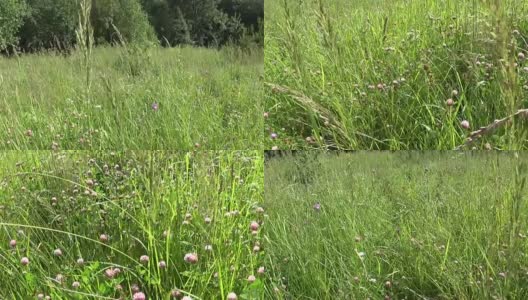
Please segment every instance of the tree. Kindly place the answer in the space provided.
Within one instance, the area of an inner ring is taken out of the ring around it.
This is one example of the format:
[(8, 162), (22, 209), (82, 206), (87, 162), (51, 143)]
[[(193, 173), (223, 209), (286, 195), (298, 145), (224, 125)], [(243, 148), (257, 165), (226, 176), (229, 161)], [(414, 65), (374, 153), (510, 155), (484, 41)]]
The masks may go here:
[(93, 0), (92, 13), (92, 23), (94, 27), (94, 36), (99, 43), (104, 41), (110, 43), (120, 42), (122, 38), (125, 42), (132, 43), (136, 42), (155, 41), (155, 33), (149, 21), (138, 0)]
[(26, 4), (24, 0), (0, 0), (0, 51), (4, 50), (11, 45), (16, 44), (19, 38), (17, 34), (20, 27), (23, 23), (23, 20), (27, 13), (27, 8)]
[(78, 14), (79, 6), (78, 1), (64, 0), (27, 0), (29, 7), (29, 14), (24, 23), (20, 31), (20, 43), (23, 48), (27, 50), (37, 50), (43, 48), (52, 48), (65, 49), (70, 47), (75, 42), (75, 31), (78, 20)]

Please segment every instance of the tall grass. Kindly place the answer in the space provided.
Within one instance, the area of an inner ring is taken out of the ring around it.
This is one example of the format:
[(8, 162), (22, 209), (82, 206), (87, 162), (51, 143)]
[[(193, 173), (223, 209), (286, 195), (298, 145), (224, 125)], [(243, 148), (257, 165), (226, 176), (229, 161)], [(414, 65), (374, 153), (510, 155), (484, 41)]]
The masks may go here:
[[(176, 299), (186, 295), (196, 299), (225, 299), (231, 291), (246, 299), (259, 299), (264, 291), (264, 275), (257, 272), (264, 262), (263, 255), (266, 244), (261, 235), (262, 228), (252, 234), (250, 230), (251, 221), (263, 223), (265, 215), (258, 209), (262, 201), (263, 174), (262, 157), (254, 151), (151, 152), (147, 151), (123, 152), (45, 151), (41, 152), (0, 152), (0, 299), (35, 299), (40, 294), (56, 299), (130, 299), (138, 290), (146, 294), (149, 299)], [(196, 253), (199, 260), (195, 263), (185, 262), (186, 253)], [(107, 271), (119, 268), (121, 273), (109, 276)], [(27, 267), (20, 264), (23, 257), (30, 258)], [(148, 264), (140, 261), (141, 255), (149, 256)], [(54, 249), (61, 249), (62, 255), (54, 255)], [(254, 282), (247, 279), (252, 275), (256, 277)], [(260, 252), (254, 248), (258, 245), (263, 248)], [(83, 264), (76, 263), (79, 258), (84, 260)], [(11, 240), (16, 241), (16, 246), (10, 245)], [(57, 280), (58, 273), (62, 275), (62, 280)], [(164, 260), (166, 267), (158, 266)]]
[[(163, 149), (192, 149), (199, 145), (205, 149), (262, 149), (262, 90), (263, 58), (261, 50), (255, 49), (243, 53), (234, 48), (225, 48), (220, 50), (185, 47), (168, 49), (140, 48), (129, 45), (129, 49), (97, 47), (90, 56), (91, 75), (86, 72), (86, 51), (78, 51), (69, 56), (47, 53), (22, 56), (18, 58), (0, 58), (0, 149)], [(87, 87), (90, 91), (85, 102)]]
[(265, 205), (271, 219), (265, 231), (270, 243), (267, 254), (272, 269), (269, 275), (276, 291), (267, 297), (279, 299), (524, 299), (528, 296), (528, 263), (526, 256), (528, 249), (528, 211), (525, 188), (527, 156), (523, 154), (488, 152), (400, 152), (394, 153), (374, 152), (316, 154), (308, 152), (297, 152), (294, 157), (276, 158), (267, 162), (265, 169)]
[[(528, 54), (528, 32), (527, 3), (523, 1), (459, 1), (455, 0), (437, 1), (374, 1), (268, 0), (266, 4), (266, 30), (265, 67), (267, 87), (265, 109), (269, 114), (266, 124), (266, 148), (275, 146), (281, 149), (315, 148), (344, 149), (453, 149), (463, 145), (465, 149), (478, 148), (518, 149), (526, 147), (525, 126), (526, 113), (513, 115), (519, 110), (527, 107), (528, 73), (526, 62), (518, 53)], [(484, 132), (470, 133), (503, 118), (509, 121)], [(469, 122), (470, 128), (464, 128), (460, 123), (465, 120)], [(271, 133), (278, 133), (278, 139), (269, 139)], [(453, 106), (446, 105), (448, 99), (453, 99)]]

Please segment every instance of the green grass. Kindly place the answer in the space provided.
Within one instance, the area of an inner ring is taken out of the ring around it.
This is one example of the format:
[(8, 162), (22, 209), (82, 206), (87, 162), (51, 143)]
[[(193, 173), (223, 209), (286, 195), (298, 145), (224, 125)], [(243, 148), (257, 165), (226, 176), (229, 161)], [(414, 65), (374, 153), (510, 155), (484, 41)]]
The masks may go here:
[[(228, 47), (219, 50), (184, 47), (169, 49), (103, 48), (95, 48), (91, 60), (90, 89), (88, 93), (82, 52), (75, 52), (71, 55), (58, 55), (51, 53), (24, 55), (17, 58), (0, 58), (0, 149), (50, 149), (54, 148), (71, 150), (90, 149), (134, 150), (159, 149), (192, 150), (198, 143), (202, 149), (262, 149), (262, 97), (263, 55), (262, 50), (255, 49), (244, 52)], [(159, 104), (158, 112), (151, 109), (154, 102)], [(32, 131), (33, 136), (27, 136), (28, 129)]]
[[(375, 152), (360, 152), (340, 155), (304, 152), (297, 152), (295, 157), (276, 158), (265, 164), (265, 206), (271, 220), (266, 228), (271, 285), (276, 291), (270, 298), (291, 299), (526, 299), (528, 295), (528, 209), (525, 184), (528, 158), (525, 154), (490, 152), (399, 152), (395, 153)], [(319, 212), (312, 206), (320, 202)]]
[[(453, 149), (463, 144), (471, 131), (493, 123), (495, 119), (508, 117), (520, 109), (528, 107), (528, 72), (526, 59), (518, 59), (518, 53), (523, 52), (528, 58), (528, 1), (435, 0), (407, 1), (338, 0), (334, 1), (312, 0), (303, 1), (283, 0), (267, 0), (265, 8), (265, 80), (267, 84), (265, 98), (265, 109), (269, 114), (264, 131), (267, 149), (275, 146), (281, 149), (414, 149)], [(513, 122), (492, 133), (488, 133), (465, 148), (522, 149), (528, 145), (522, 117), (515, 117)], [(462, 120), (468, 120), (471, 127), (468, 131), (461, 127)], [(450, 97), (455, 103), (451, 108), (445, 104)], [(270, 133), (278, 133), (278, 139), (270, 139)], [(452, 97), (453, 90), (458, 91), (458, 96)]]
[[(265, 276), (256, 272), (264, 263), (266, 241), (262, 240), (261, 228), (254, 235), (250, 231), (250, 223), (254, 221), (262, 223), (267, 215), (256, 211), (263, 199), (263, 157), (256, 151), (147, 152), (87, 152), (83, 151), (55, 152), (0, 152), (0, 299), (34, 299), (41, 293), (55, 299), (131, 299), (134, 284), (151, 299), (169, 299), (171, 291), (176, 290), (195, 299), (225, 299), (229, 292), (235, 292), (242, 299), (260, 299), (264, 292)], [(195, 265), (184, 261), (185, 253), (197, 253), (199, 260)], [(111, 280), (104, 275), (107, 268), (121, 268), (121, 272)], [(149, 264), (142, 264), (139, 260), (141, 255), (149, 255)], [(21, 257), (29, 257), (29, 266), (21, 265)], [(63, 283), (55, 281), (57, 274), (63, 274)], [(54, 256), (54, 249), (61, 249), (63, 256)], [(164, 269), (159, 268), (158, 263), (163, 260), (168, 266)], [(108, 241), (99, 241), (102, 233), (109, 237)], [(250, 275), (256, 276), (256, 281), (251, 283), (247, 280)], [(84, 266), (77, 265), (78, 257), (84, 259)], [(9, 247), (10, 240), (16, 240), (16, 247)], [(77, 280), (81, 286), (76, 289), (71, 285)], [(206, 251), (206, 245), (212, 245), (212, 251)], [(260, 252), (253, 248), (260, 244)], [(208, 216), (211, 220), (209, 225), (205, 220)]]

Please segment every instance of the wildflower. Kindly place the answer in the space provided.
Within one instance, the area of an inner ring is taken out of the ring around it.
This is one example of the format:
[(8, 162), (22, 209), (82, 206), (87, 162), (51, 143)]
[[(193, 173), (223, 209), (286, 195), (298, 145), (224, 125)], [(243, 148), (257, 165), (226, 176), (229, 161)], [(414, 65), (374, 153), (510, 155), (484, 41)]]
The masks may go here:
[(144, 300), (146, 299), (146, 295), (144, 293), (140, 292), (137, 292), (133, 294), (133, 300)]
[(264, 213), (264, 208), (260, 207), (257, 207), (256, 209), (256, 213)]
[(278, 146), (272, 146), (271, 150), (274, 151), (275, 151), (279, 150)]
[(78, 260), (77, 258), (77, 264), (82, 266), (84, 263), (84, 262), (83, 258), (79, 258)]
[(234, 292), (230, 292), (227, 296), (227, 300), (237, 300), (237, 296)]
[(159, 104), (157, 102), (153, 102), (151, 106), (152, 110), (154, 111), (158, 111), (159, 109)]
[(131, 289), (133, 293), (138, 293), (140, 290), (138, 285), (136, 284), (132, 284)]
[(505, 272), (501, 272), (497, 274), (502, 278), (506, 278), (506, 273)]
[(54, 250), (53, 254), (58, 257), (62, 256), (63, 254), (60, 248), (58, 248)]
[(60, 283), (63, 283), (64, 279), (64, 276), (61, 274), (57, 274), (55, 278), (56, 281)]
[(454, 103), (453, 99), (450, 98), (446, 100), (446, 105), (450, 107), (454, 105)]
[(255, 245), (253, 248), (253, 252), (257, 253), (258, 252), (260, 251), (260, 246), (259, 245)]
[(28, 265), (29, 263), (29, 259), (27, 257), (23, 257), (21, 260), (21, 264), (24, 266)]
[(247, 279), (249, 283), (253, 283), (256, 279), (257, 278), (253, 275), (249, 275)]
[(278, 137), (277, 133), (271, 133), (270, 137), (272, 138), (270, 139), (276, 139)]
[(212, 251), (213, 247), (212, 249), (212, 245), (209, 244), (205, 246), (205, 251)]
[(471, 128), (470, 127), (470, 125), (469, 121), (465, 120), (462, 120), (460, 124), (462, 128), (467, 129)]
[(211, 222), (212, 221), (210, 217), (205, 217), (204, 221), (206, 224), (210, 224)]
[(37, 295), (37, 299), (40, 300), (44, 299), (44, 294), (41, 293)]
[(184, 261), (188, 263), (194, 264), (198, 262), (198, 255), (195, 253), (187, 253), (184, 257)]
[(318, 210), (319, 212), (321, 208), (321, 204), (318, 202), (313, 205), (313, 209), (318, 212)]
[(101, 242), (105, 243), (106, 242), (108, 241), (108, 236), (105, 234), (101, 234), (99, 238)]
[(269, 117), (269, 113), (268, 112), (264, 112), (263, 114), (264, 118), (268, 118)]
[(75, 280), (72, 284), (72, 288), (75, 289), (79, 288), (80, 286), (80, 282), (76, 281)]
[(181, 292), (177, 289), (175, 289), (171, 291), (171, 296), (175, 298), (177, 298), (181, 297)]
[(163, 261), (160, 261), (158, 265), (160, 269), (165, 269), (166, 267), (166, 262), (162, 260)]
[(149, 257), (146, 255), (142, 255), (140, 258), (140, 262), (143, 264), (145, 264), (149, 262)]
[(523, 52), (519, 52), (518, 55), (519, 60), (524, 60), (525, 58), (525, 54)]
[(185, 296), (181, 299), (184, 300), (191, 300), (193, 299), (189, 296)]
[(259, 224), (258, 222), (254, 221), (252, 221), (250, 225), (251, 232), (252, 231), (256, 231), (258, 230), (260, 225)]
[(392, 286), (392, 285), (391, 281), (387, 280), (385, 283), (385, 287), (387, 288), (391, 288)]
[(113, 268), (109, 268), (105, 270), (105, 276), (110, 279), (113, 279), (116, 275), (116, 273), (114, 269)]
[(25, 135), (29, 137), (32, 137), (33, 135), (33, 131), (30, 129), (29, 129), (25, 131)]
[(17, 244), (16, 239), (15, 241), (14, 239), (10, 241), (9, 244), (11, 248), (15, 248)]
[(457, 97), (458, 95), (458, 89), (457, 91), (456, 89), (452, 91), (452, 95), (453, 97)]
[(265, 268), (266, 267), (262, 266), (258, 268), (257, 273), (261, 275), (265, 273)]

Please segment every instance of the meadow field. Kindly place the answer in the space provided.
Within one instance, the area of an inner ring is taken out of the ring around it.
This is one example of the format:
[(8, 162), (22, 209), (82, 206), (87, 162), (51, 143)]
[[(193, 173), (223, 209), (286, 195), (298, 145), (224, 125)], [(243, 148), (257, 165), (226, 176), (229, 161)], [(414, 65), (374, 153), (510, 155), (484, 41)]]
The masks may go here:
[(348, 150), (483, 149), (526, 149), (528, 145), (525, 128), (528, 104), (528, 1), (510, 0), (446, 0), (396, 1), (374, 0), (308, 0), (304, 1), (284, 0), (265, 0), (265, 110), (267, 118), (264, 133), (267, 149), (344, 149)]
[(268, 268), (265, 256), (267, 244), (261, 232), (266, 225), (266, 213), (262, 207), (263, 193), (263, 157), (258, 151), (151, 152), (147, 151), (126, 152), (46, 151), (0, 152), (0, 299), (230, 299), (261, 299), (265, 291), (264, 278)]
[(185, 46), (167, 49), (124, 45), (120, 47), (98, 47), (91, 50), (72, 50), (72, 54), (58, 54), (52, 51), (48, 51), (11, 57), (0, 57), (0, 149), (17, 150), (31, 149), (58, 150), (102, 149), (121, 150), (173, 149), (184, 150), (199, 148), (210, 150), (219, 149), (262, 149), (262, 106), (263, 50), (256, 47), (243, 50), (239, 47), (205, 48)]
[(309, 152), (296, 152), (294, 156), (271, 159), (265, 163), (265, 207), (270, 219), (266, 227), (270, 288), (274, 292), (269, 298), (286, 299), (528, 299), (528, 206), (526, 202), (526, 185), (528, 155), (509, 152), (366, 152), (330, 154)]

